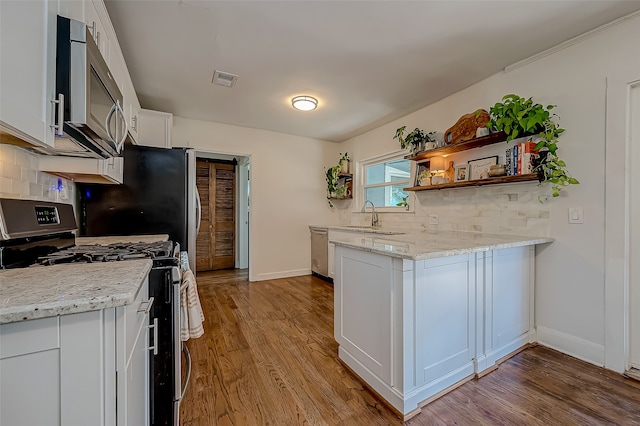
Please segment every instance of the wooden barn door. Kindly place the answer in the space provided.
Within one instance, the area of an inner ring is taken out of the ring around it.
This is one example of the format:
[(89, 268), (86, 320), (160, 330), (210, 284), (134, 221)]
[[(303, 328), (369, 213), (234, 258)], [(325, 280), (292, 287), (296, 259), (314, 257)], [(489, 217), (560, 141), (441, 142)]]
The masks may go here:
[(196, 242), (196, 271), (203, 271), (232, 268), (235, 266), (235, 166), (231, 164), (222, 164), (198, 159), (196, 163), (197, 188), (200, 194), (202, 209), (201, 225)]

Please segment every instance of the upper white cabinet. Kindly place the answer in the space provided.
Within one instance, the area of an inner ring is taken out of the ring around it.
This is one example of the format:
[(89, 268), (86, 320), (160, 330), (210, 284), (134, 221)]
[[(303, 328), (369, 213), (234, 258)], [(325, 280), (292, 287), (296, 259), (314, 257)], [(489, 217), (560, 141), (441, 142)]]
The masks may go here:
[(173, 115), (169, 113), (142, 109), (140, 111), (140, 129), (138, 133), (138, 141), (140, 145), (168, 148), (171, 148), (171, 135), (173, 119)]
[(111, 66), (110, 61), (111, 40), (115, 36), (110, 34), (107, 29), (110, 25), (110, 21), (102, 0), (94, 3), (92, 0), (88, 0), (83, 3), (85, 3), (85, 18), (84, 20), (100, 52), (108, 65)]
[(85, 22), (124, 96), (124, 109), (131, 135), (135, 143), (138, 136), (140, 105), (106, 8), (102, 0), (1, 0), (0, 8), (0, 142), (21, 144), (15, 137), (32, 145), (53, 147), (55, 136), (54, 129), (57, 94), (55, 90), (56, 70), (56, 17), (59, 15)]
[(37, 0), (29, 1), (0, 1), (0, 138), (6, 139), (4, 132), (36, 145), (54, 146), (54, 115), (55, 83), (56, 35), (56, 19), (58, 11), (58, 1)]

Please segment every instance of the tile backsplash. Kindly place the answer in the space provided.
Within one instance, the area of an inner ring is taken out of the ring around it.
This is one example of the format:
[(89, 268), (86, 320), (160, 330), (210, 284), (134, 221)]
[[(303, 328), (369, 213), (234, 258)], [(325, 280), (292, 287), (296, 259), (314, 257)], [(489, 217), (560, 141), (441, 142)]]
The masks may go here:
[(17, 198), (59, 202), (73, 205), (75, 185), (70, 181), (42, 172), (38, 170), (38, 156), (21, 148), (12, 145), (0, 144), (0, 197), (7, 198)]
[[(383, 227), (400, 227), (414, 229), (427, 229), (450, 230), (534, 236), (550, 236), (550, 208), (545, 204), (540, 203), (538, 197), (547, 194), (534, 183), (524, 183), (468, 188), (461, 188), (453, 190), (426, 191), (416, 192), (416, 204), (414, 213), (385, 213), (378, 216)], [(340, 214), (340, 224), (366, 225), (370, 223), (371, 214), (369, 208), (366, 213), (352, 212), (345, 209)]]

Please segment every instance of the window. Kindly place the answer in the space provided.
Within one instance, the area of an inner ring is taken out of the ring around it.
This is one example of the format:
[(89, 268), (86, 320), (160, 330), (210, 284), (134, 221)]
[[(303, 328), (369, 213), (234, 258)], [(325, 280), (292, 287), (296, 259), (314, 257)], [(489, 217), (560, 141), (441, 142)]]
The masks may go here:
[(411, 186), (410, 182), (411, 172), (411, 162), (403, 157), (405, 153), (404, 151), (398, 151), (393, 153), (360, 162), (360, 173), (361, 179), (359, 179), (360, 187), (358, 192), (356, 209), (361, 208), (365, 200), (371, 200), (375, 205), (377, 210), (386, 211), (406, 211), (406, 207), (402, 205), (403, 199), (408, 203), (410, 194), (402, 189)]

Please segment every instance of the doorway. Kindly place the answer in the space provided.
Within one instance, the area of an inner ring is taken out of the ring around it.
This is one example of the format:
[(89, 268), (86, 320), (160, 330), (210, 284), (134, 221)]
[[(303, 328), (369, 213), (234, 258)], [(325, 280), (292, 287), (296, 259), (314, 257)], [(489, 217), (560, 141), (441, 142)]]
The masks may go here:
[(201, 218), (200, 227), (196, 241), (196, 272), (235, 268), (236, 255), (236, 174), (237, 160), (217, 160), (198, 157), (196, 163), (196, 184), (201, 198)]
[(629, 144), (630, 164), (629, 171), (630, 175), (629, 208), (629, 251), (628, 255), (629, 263), (629, 336), (630, 340), (629, 349), (629, 362), (632, 372), (639, 375), (640, 371), (640, 266), (637, 261), (640, 255), (640, 166), (640, 132), (640, 81), (630, 85), (629, 100)]

